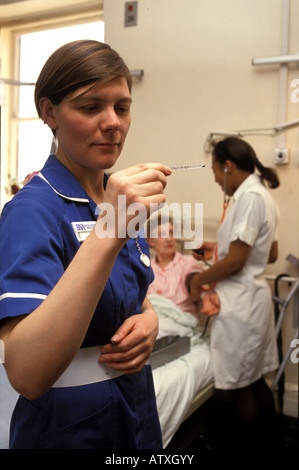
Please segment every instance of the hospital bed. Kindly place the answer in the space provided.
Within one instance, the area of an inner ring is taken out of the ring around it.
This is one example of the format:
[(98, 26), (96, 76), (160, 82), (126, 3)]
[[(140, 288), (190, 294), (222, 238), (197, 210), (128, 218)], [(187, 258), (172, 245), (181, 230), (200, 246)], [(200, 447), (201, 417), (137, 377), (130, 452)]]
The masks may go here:
[(158, 410), (162, 432), (163, 448), (167, 446), (182, 423), (196, 411), (213, 393), (213, 374), (208, 333), (202, 337), (202, 329), (198, 325), (198, 321), (193, 315), (183, 312), (173, 303), (169, 300), (157, 295), (150, 295), (149, 298), (159, 318), (159, 330), (158, 339), (169, 336), (178, 336), (190, 339), (190, 350), (186, 353), (154, 368), (153, 374)]

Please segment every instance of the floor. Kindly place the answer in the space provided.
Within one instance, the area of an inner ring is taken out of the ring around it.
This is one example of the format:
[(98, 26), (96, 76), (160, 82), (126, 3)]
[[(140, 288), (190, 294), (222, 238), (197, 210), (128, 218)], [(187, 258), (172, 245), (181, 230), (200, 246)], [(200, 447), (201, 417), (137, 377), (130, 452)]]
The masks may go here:
[[(226, 398), (222, 396), (213, 396), (195, 413), (185, 422), (181, 426), (169, 444), (167, 449), (184, 449), (202, 451), (212, 449), (224, 449), (253, 448), (249, 446), (244, 446), (244, 439), (241, 444), (237, 444), (237, 438), (239, 437), (238, 428), (235, 424), (232, 418), (232, 411)], [(277, 415), (277, 430), (275, 433), (275, 439), (267, 440), (265, 435), (259, 440), (256, 448), (262, 449), (271, 448), (289, 449), (294, 448), (298, 449), (298, 419), (278, 414)]]

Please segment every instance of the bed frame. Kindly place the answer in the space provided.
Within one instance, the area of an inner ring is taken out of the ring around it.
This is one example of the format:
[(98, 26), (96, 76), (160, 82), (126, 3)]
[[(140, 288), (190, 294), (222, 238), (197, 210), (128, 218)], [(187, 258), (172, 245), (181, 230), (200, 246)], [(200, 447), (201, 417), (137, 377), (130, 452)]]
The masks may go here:
[(185, 415), (183, 419), (183, 423), (185, 421), (197, 410), (213, 395), (214, 391), (214, 384), (213, 382), (207, 385), (195, 395), (188, 411)]

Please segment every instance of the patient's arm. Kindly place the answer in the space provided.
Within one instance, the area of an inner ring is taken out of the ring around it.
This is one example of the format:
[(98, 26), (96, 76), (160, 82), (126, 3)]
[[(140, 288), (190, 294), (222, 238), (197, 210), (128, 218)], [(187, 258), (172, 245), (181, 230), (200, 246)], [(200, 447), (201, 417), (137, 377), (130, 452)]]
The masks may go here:
[(217, 315), (219, 313), (220, 309), (220, 301), (218, 296), (216, 292), (212, 291), (203, 296), (202, 301), (202, 307), (200, 311), (201, 313), (206, 315), (209, 316)]

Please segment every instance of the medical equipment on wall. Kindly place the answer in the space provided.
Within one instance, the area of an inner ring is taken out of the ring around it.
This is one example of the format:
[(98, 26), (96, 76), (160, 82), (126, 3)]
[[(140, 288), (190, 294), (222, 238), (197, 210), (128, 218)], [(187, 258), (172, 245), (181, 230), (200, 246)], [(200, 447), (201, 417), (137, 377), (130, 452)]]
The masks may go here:
[(212, 151), (215, 144), (218, 138), (222, 137), (233, 136), (242, 138), (248, 136), (252, 135), (257, 136), (267, 136), (274, 137), (294, 128), (299, 126), (299, 119), (291, 121), (277, 124), (274, 127), (264, 128), (242, 129), (229, 131), (227, 130), (211, 131), (207, 137), (204, 146), (204, 150), (208, 153)]

